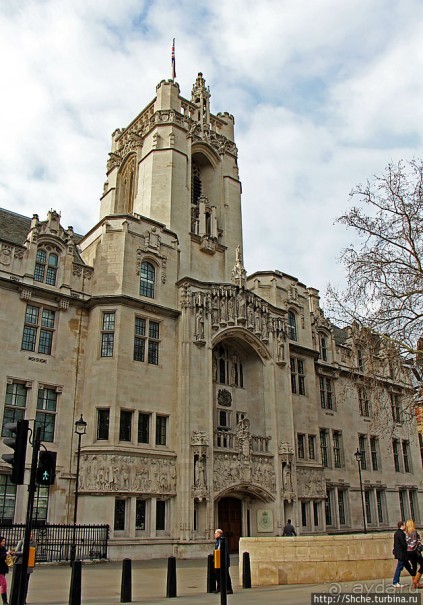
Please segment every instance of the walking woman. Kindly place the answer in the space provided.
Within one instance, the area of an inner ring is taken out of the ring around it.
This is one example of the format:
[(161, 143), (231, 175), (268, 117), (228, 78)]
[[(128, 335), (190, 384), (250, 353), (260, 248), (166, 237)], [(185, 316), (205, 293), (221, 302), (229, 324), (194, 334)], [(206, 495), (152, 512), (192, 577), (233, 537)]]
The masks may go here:
[(406, 532), (407, 552), (407, 556), (412, 567), (413, 575), (413, 582), (414, 588), (423, 589), (423, 584), (419, 583), (423, 572), (423, 559), (422, 554), (419, 550), (419, 545), (421, 546), (420, 536), (417, 531), (413, 519), (406, 520)]
[(5, 544), (5, 540), (4, 536), (0, 536), (0, 591), (3, 604), (7, 605), (8, 601), (7, 600), (7, 588), (6, 575), (9, 571), (9, 567), (6, 563), (6, 556), (11, 553), (6, 549)]

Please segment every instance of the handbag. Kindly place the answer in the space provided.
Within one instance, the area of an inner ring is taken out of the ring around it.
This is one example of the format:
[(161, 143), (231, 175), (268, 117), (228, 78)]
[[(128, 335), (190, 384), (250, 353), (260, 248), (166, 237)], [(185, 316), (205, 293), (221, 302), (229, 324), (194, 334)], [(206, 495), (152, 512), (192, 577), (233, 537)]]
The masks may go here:
[(7, 554), (5, 560), (5, 562), (8, 567), (12, 567), (14, 564), (14, 559), (12, 555), (11, 554)]

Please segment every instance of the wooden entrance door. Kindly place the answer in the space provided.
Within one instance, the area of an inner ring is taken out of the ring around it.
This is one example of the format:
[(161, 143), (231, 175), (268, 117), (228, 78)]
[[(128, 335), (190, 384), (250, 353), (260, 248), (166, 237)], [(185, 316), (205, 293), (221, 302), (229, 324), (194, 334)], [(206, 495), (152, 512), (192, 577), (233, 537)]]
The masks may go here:
[(242, 504), (240, 499), (227, 497), (222, 499), (218, 502), (218, 525), (223, 531), (229, 546), (229, 552), (238, 552), (239, 548), (239, 540), (242, 534)]

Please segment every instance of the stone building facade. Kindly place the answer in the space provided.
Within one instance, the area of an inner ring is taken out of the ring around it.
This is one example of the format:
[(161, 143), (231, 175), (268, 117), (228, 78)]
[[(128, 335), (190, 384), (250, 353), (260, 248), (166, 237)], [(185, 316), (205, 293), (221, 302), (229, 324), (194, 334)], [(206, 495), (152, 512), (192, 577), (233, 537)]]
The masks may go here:
[[(363, 528), (363, 502), (368, 529), (392, 529), (401, 515), (422, 522), (422, 463), (415, 424), (403, 421), (401, 409), (411, 389), (401, 369), (394, 375), (383, 349), (369, 355), (357, 329), (340, 330), (330, 324), (320, 307), (318, 291), (277, 270), (247, 275), (243, 263), (241, 196), (233, 115), (210, 113), (210, 90), (199, 73), (189, 101), (181, 96), (177, 82), (164, 80), (157, 86), (155, 99), (125, 128), (114, 131), (98, 222), (84, 237), (61, 225), (58, 212), (30, 219), (6, 210), (0, 210), (0, 328), (2, 336), (0, 384), (2, 424), (25, 417), (42, 427), (43, 444), (57, 452), (57, 477), (54, 486), (38, 489), (36, 507), (37, 522), (72, 523), (78, 442), (73, 423), (83, 414), (88, 433), (81, 438), (78, 522), (110, 524), (111, 557), (197, 556), (208, 551), (215, 526), (223, 527), (234, 551), (241, 536), (280, 536), (287, 519), (291, 518), (301, 534), (346, 532)], [(26, 487), (11, 485), (8, 465), (0, 461), (0, 512), (3, 522), (22, 522), (25, 516)], [(368, 363), (378, 358), (377, 378), (368, 378)], [(355, 455), (357, 448), (362, 452), (362, 492)]]

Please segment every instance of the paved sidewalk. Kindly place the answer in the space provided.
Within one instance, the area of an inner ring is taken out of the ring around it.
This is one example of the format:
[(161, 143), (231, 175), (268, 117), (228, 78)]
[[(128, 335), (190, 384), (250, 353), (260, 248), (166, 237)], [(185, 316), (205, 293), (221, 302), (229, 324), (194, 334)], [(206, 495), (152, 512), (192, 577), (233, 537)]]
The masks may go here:
[[(132, 561), (132, 603), (162, 605), (172, 603), (176, 605), (220, 605), (221, 599), (220, 595), (206, 593), (207, 571), (207, 559), (195, 560), (177, 560), (177, 599), (166, 599), (167, 559), (156, 559), (143, 561)], [(245, 589), (239, 586), (237, 557), (234, 557), (231, 572), (235, 594), (227, 596), (228, 605), (311, 605), (311, 594), (317, 592), (336, 594), (348, 592), (360, 593), (373, 591), (398, 594), (392, 587), (392, 579), (386, 580), (336, 584), (324, 584), (260, 587)], [(99, 563), (97, 564), (83, 564), (82, 569), (82, 605), (108, 605), (120, 603), (122, 563)], [(70, 566), (48, 566), (42, 565), (36, 567), (30, 582), (28, 597), (28, 605), (67, 605), (69, 601), (69, 591), (71, 572)], [(403, 581), (407, 586), (401, 590), (400, 594), (410, 594), (411, 579), (404, 574)], [(8, 581), (10, 590), (11, 578), (9, 574)], [(417, 593), (411, 588), (413, 594)]]

